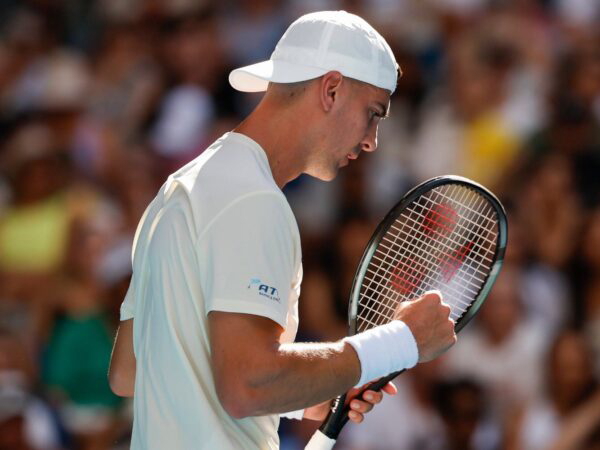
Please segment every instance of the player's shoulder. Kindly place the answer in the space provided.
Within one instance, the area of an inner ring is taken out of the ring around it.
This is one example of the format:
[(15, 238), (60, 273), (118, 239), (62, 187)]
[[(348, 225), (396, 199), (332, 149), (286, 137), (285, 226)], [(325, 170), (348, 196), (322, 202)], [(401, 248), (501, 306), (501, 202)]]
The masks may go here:
[(190, 194), (194, 197), (202, 197), (208, 193), (212, 198), (219, 197), (225, 202), (231, 201), (238, 197), (253, 192), (271, 192), (281, 194), (280, 190), (273, 179), (267, 157), (263, 149), (254, 141), (248, 137), (238, 133), (228, 132), (218, 139), (198, 157), (173, 175), (174, 179), (185, 184)]
[(170, 178), (177, 186), (184, 188), (194, 217), (201, 230), (211, 218), (219, 216), (235, 205), (238, 212), (247, 207), (254, 211), (265, 211), (283, 215), (291, 221), (293, 216), (286, 199), (282, 192), (274, 181), (266, 154), (262, 148), (253, 140), (241, 134), (230, 132), (218, 139), (194, 160), (173, 174)]

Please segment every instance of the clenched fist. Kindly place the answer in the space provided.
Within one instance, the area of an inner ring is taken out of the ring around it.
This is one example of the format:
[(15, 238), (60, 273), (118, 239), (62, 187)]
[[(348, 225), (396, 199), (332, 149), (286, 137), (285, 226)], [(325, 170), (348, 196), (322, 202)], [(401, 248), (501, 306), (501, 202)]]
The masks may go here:
[(410, 329), (417, 344), (419, 355), (419, 362), (431, 361), (443, 353), (456, 342), (457, 338), (454, 329), (454, 323), (450, 318), (451, 308), (442, 301), (442, 294), (438, 291), (428, 291), (423, 296), (411, 301), (400, 303), (395, 313), (394, 319), (403, 321)]

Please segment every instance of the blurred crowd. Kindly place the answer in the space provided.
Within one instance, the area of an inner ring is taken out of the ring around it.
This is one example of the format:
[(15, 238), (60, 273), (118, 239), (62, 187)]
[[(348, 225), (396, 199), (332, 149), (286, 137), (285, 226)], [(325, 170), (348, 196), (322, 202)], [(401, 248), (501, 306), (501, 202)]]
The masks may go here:
[[(362, 15), (386, 36), (404, 72), (391, 104), (391, 116), (380, 125), (378, 151), (353, 162), (330, 184), (303, 176), (284, 188), (302, 232), (305, 277), (302, 288), (300, 340), (334, 340), (346, 335), (346, 304), (356, 265), (378, 220), (411, 186), (429, 177), (451, 173), (470, 177), (495, 191), (509, 210), (509, 246), (504, 270), (478, 317), (460, 335), (458, 344), (439, 360), (418, 366), (395, 380), (400, 394), (388, 398), (358, 426), (348, 426), (341, 435), (340, 449), (478, 449), (600, 449), (600, 2), (593, 0), (7, 0), (0, 2), (0, 450), (128, 449), (132, 404), (111, 394), (106, 376), (118, 311), (131, 273), (130, 250), (138, 219), (168, 174), (203, 151), (212, 141), (235, 126), (259, 100), (259, 95), (235, 93), (226, 81), (230, 69), (267, 58), (284, 30), (299, 14), (322, 9), (343, 9)], [(282, 449), (301, 449), (317, 424), (282, 420)]]

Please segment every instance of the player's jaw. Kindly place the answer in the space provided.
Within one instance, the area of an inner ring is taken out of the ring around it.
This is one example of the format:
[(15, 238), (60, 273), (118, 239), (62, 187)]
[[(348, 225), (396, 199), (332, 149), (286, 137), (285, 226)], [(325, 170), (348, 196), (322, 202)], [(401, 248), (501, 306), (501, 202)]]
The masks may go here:
[(339, 151), (330, 153), (328, 156), (323, 155), (318, 164), (314, 165), (312, 170), (305, 172), (315, 177), (323, 181), (331, 181), (336, 177), (340, 169), (346, 166), (350, 163), (350, 160), (355, 160), (359, 157), (360, 149), (358, 146), (349, 151), (347, 150), (341, 152)]

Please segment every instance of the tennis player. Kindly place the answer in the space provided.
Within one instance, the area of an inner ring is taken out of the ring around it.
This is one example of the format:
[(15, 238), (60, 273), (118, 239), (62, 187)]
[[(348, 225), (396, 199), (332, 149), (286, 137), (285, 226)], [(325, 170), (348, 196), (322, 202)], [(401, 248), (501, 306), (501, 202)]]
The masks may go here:
[[(276, 449), (279, 445), (277, 431), (280, 414), (298, 418), (324, 419), (331, 398), (386, 374), (436, 357), (456, 341), (449, 309), (435, 291), (398, 308), (396, 321), (337, 342), (313, 344), (293, 343), (298, 325), (297, 303), (302, 275), (301, 248), (297, 224), (281, 188), (304, 172), (327, 181), (363, 151), (376, 151), (378, 122), (388, 115), (390, 97), (396, 86), (399, 69), (391, 50), (379, 33), (360, 17), (342, 11), (313, 13), (301, 17), (286, 30), (269, 60), (232, 71), (228, 80), (235, 89), (248, 92), (267, 91), (259, 105), (238, 127), (222, 136), (198, 157), (169, 177), (142, 217), (134, 240), (132, 281), (124, 301), (109, 376), (112, 389), (119, 395), (134, 397), (133, 449)], [(357, 423), (382, 398), (382, 393), (369, 392), (365, 400), (354, 399), (349, 418)], [(391, 394), (395, 389), (389, 385), (384, 389)]]

